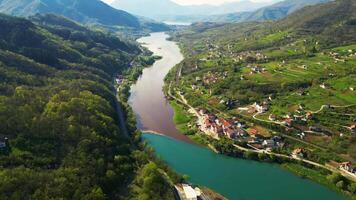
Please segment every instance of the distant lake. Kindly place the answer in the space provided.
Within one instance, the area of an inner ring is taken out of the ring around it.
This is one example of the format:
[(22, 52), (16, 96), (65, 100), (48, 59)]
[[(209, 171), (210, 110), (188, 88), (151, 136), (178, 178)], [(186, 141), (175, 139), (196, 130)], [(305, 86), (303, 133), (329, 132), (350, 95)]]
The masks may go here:
[(143, 136), (155, 150), (157, 155), (164, 160), (175, 170), (179, 173), (188, 175), (192, 183), (206, 186), (222, 194), (231, 200), (344, 200), (345, 198), (337, 193), (325, 187), (311, 181), (298, 177), (274, 164), (270, 164), (247, 160), (233, 158), (217, 154), (205, 148), (195, 145), (190, 144), (164, 136), (145, 133)]
[(166, 21), (162, 22), (168, 25), (184, 26), (188, 26), (192, 24), (193, 23), (188, 22), (184, 22), (174, 21)]

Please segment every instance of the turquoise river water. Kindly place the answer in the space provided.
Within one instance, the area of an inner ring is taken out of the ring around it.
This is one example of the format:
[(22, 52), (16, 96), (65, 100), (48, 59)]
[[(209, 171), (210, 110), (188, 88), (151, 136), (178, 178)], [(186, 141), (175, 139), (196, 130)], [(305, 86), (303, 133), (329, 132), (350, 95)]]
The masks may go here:
[[(231, 200), (340, 200), (344, 199), (341, 195), (322, 186), (311, 181), (300, 178), (284, 170), (277, 165), (232, 158), (217, 154), (205, 148), (196, 145), (177, 130), (173, 122), (173, 111), (169, 104), (166, 100), (162, 90), (164, 83), (163, 79), (172, 67), (183, 60), (183, 56), (180, 52), (178, 45), (173, 42), (167, 40), (168, 35), (164, 33), (154, 33), (147, 37), (140, 38), (139, 41), (156, 55), (162, 56), (162, 59), (158, 61), (151, 67), (144, 70), (142, 75), (131, 89), (131, 96), (129, 101), (136, 115), (138, 121), (137, 126), (142, 130), (147, 132), (143, 136), (155, 150), (158, 156), (167, 162), (177, 173), (188, 175), (192, 183), (202, 185), (210, 188), (222, 194)], [(149, 132), (156, 132), (164, 134), (164, 136), (151, 134), (146, 134)]]
[(155, 150), (158, 156), (162, 159), (166, 161), (168, 165), (181, 174), (188, 175), (191, 182), (195, 184), (200, 184), (208, 187), (222, 194), (232, 200), (340, 200), (344, 199), (342, 196), (316, 183), (296, 176), (289, 172), (284, 170), (277, 165), (232, 158), (214, 153), (208, 149), (164, 136), (145, 133), (143, 136)]

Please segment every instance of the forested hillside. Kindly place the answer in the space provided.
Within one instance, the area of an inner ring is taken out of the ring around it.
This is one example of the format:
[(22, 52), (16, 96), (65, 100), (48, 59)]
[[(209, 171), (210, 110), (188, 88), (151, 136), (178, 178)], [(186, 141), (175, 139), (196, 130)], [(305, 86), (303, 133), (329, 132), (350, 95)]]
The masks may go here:
[(90, 30), (62, 17), (51, 15), (39, 15), (32, 17), (32, 21), (0, 14), (0, 154), (0, 199), (142, 199), (169, 198), (171, 194), (163, 177), (154, 163), (150, 162), (149, 156), (144, 152), (135, 149), (119, 128), (117, 114), (115, 109), (116, 99), (113, 83), (114, 76), (129, 67), (129, 63), (141, 54), (141, 50), (135, 45), (121, 40), (115, 36)]
[[(231, 136), (231, 143), (245, 145), (255, 145), (253, 149), (260, 149), (265, 150), (261, 141), (270, 139), (277, 136), (283, 139), (283, 146), (274, 145), (270, 148), (272, 152), (292, 155), (293, 150), (302, 148), (306, 152), (303, 158), (325, 165), (340, 169), (340, 163), (346, 162), (352, 165), (356, 165), (356, 140), (355, 129), (356, 95), (355, 91), (356, 83), (356, 5), (354, 0), (338, 0), (329, 3), (306, 7), (278, 21), (231, 24), (198, 23), (185, 30), (172, 34), (174, 40), (179, 41), (187, 58), (174, 70), (170, 74), (168, 80), (178, 95), (183, 95), (190, 105), (198, 109), (205, 109), (219, 117), (223, 117), (246, 125), (244, 130), (246, 134), (242, 136)], [(343, 185), (346, 181), (336, 186), (352, 196), (356, 194), (353, 183)], [(253, 139), (256, 133), (263, 139), (259, 142)], [(322, 184), (330, 184), (330, 180), (324, 179)], [(331, 182), (333, 188), (337, 181)], [(223, 149), (230, 153), (234, 151)], [(196, 121), (189, 121), (190, 125)]]
[(94, 25), (113, 29), (115, 28), (121, 30), (122, 26), (127, 31), (128, 29), (141, 30), (141, 31), (146, 29), (155, 31), (166, 30), (169, 28), (163, 24), (147, 20), (143, 20), (127, 12), (113, 8), (100, 0), (35, 0), (0, 0), (0, 12), (15, 16), (29, 17), (36, 14), (53, 13), (64, 16), (80, 23), (88, 25)]

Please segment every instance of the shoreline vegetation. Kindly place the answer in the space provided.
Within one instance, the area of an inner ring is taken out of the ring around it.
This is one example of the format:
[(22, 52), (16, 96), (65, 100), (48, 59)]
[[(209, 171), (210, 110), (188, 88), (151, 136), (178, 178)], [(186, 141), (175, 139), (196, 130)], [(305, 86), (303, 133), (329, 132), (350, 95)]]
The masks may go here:
[[(121, 84), (116, 84), (115, 86), (118, 92), (117, 98), (118, 102), (122, 108), (125, 116), (125, 122), (128, 130), (131, 134), (130, 137), (140, 150), (146, 152), (150, 161), (147, 165), (151, 168), (157, 168), (157, 170), (161, 175), (164, 179), (163, 184), (168, 186), (174, 191), (175, 185), (188, 182), (188, 177), (184, 175), (180, 175), (170, 168), (164, 161), (160, 159), (156, 156), (153, 148), (149, 147), (146, 141), (142, 141), (141, 135), (145, 133), (154, 134), (162, 136), (166, 136), (165, 135), (156, 131), (148, 130), (139, 130), (136, 125), (136, 118), (134, 112), (128, 102), (130, 95), (130, 89), (133, 83), (134, 85), (138, 79), (142, 74), (143, 69), (150, 67), (158, 60), (163, 57), (153, 55), (148, 49), (145, 49), (145, 56), (140, 58), (140, 57), (136, 58), (141, 62), (137, 62), (128, 69), (122, 73), (121, 79)], [(199, 186), (203, 191), (207, 195), (213, 197), (218, 197), (222, 199), (227, 199), (220, 194), (208, 188)], [(173, 199), (171, 195), (166, 198), (160, 198), (163, 199)], [(172, 191), (172, 196), (174, 194)], [(123, 80), (128, 80), (126, 81), (122, 81)]]
[[(171, 70), (165, 80), (165, 91), (175, 110), (175, 122), (181, 131), (201, 144), (212, 145), (221, 153), (234, 157), (277, 163), (282, 167), (302, 177), (310, 179), (341, 193), (350, 199), (356, 199), (355, 167), (356, 163), (355, 144), (355, 103), (356, 98), (354, 68), (356, 60), (355, 29), (354, 17), (355, 11), (352, 0), (339, 0), (323, 4), (307, 7), (280, 20), (270, 22), (216, 25), (207, 23), (194, 24), (186, 29), (172, 32), (170, 39), (177, 42), (182, 50), (185, 59)], [(321, 23), (325, 26), (314, 26)], [(332, 15), (338, 17), (326, 17)]]
[[(258, 154), (251, 152), (246, 152), (242, 154), (240, 152), (236, 152), (236, 148), (231, 145), (233, 144), (226, 139), (223, 143), (222, 141), (217, 142), (213, 139), (200, 132), (201, 131), (193, 126), (196, 120), (191, 113), (187, 112), (186, 107), (173, 99), (169, 98), (169, 102), (172, 107), (174, 111), (174, 122), (177, 126), (177, 129), (182, 133), (186, 135), (195, 142), (199, 145), (203, 146), (207, 148), (216, 153), (221, 154), (239, 159), (245, 159), (252, 160), (260, 162), (264, 162), (278, 164), (281, 168), (290, 172), (304, 179), (308, 179), (324, 186), (332, 190), (341, 194), (345, 197), (352, 200), (356, 199), (353, 195), (343, 189), (340, 186), (345, 184), (344, 181), (350, 181), (345, 178), (339, 174), (335, 173), (331, 173), (327, 170), (308, 165), (301, 162), (297, 162), (290, 160), (284, 160), (273, 157), (268, 158), (267, 154)], [(336, 185), (340, 182), (339, 186)], [(168, 90), (165, 90), (166, 94)], [(173, 71), (176, 69), (172, 69)]]

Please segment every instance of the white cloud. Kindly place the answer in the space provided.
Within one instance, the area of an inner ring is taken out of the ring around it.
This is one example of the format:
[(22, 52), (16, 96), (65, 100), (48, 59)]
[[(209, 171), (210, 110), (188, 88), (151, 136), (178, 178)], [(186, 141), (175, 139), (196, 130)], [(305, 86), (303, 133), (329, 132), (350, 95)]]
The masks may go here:
[[(193, 5), (206, 4), (217, 5), (228, 2), (233, 2), (242, 1), (240, 0), (171, 0), (179, 4), (184, 5)], [(251, 0), (249, 1), (256, 2), (272, 2), (281, 1), (279, 0)], [(101, 0), (109, 4), (116, 0)]]

